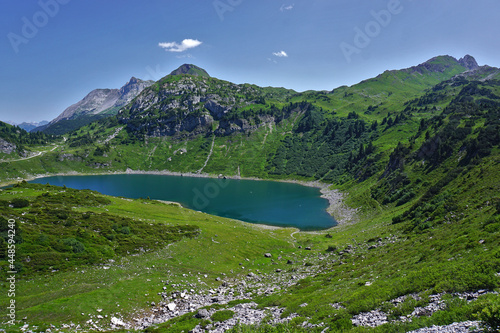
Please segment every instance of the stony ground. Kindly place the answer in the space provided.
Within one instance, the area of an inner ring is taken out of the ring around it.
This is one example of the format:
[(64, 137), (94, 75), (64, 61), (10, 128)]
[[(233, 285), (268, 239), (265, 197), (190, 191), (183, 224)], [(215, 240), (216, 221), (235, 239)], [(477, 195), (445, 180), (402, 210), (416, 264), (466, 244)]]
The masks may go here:
[[(208, 288), (203, 280), (204, 276), (198, 277), (198, 283), (175, 284), (171, 285), (165, 280), (165, 287), (157, 291), (163, 300), (157, 304), (152, 302), (149, 310), (137, 313), (131, 321), (119, 316), (103, 317), (99, 315), (92, 315), (83, 328), (71, 323), (58, 328), (52, 327), (51, 332), (84, 330), (92, 330), (101, 331), (111, 329), (143, 329), (152, 325), (163, 323), (171, 319), (190, 313), (201, 319), (208, 319), (216, 312), (222, 309), (234, 311), (234, 315), (230, 319), (220, 322), (212, 322), (205, 327), (197, 326), (192, 332), (204, 332), (206, 328), (214, 332), (223, 332), (233, 327), (238, 323), (243, 324), (258, 324), (264, 322), (271, 324), (285, 323), (299, 315), (293, 313), (282, 319), (284, 308), (272, 307), (261, 309), (252, 300), (255, 296), (272, 294), (281, 292), (294, 285), (303, 278), (320, 273), (322, 269), (320, 263), (337, 261), (339, 254), (328, 253), (319, 256), (311, 252), (304, 260), (313, 264), (306, 266), (301, 262), (289, 262), (293, 269), (287, 270), (276, 269), (273, 273), (263, 274), (257, 270), (249, 272), (244, 276), (239, 278), (228, 278), (223, 274), (215, 280), (221, 284), (216, 288)], [(423, 306), (414, 308), (413, 313), (392, 320), (406, 322), (421, 316), (429, 316), (445, 307), (444, 294), (431, 295), (422, 302)], [(389, 322), (389, 314), (380, 309), (358, 314), (352, 318), (353, 326), (376, 327)], [(413, 331), (417, 333), (450, 332), (480, 332), (478, 322), (464, 322), (440, 327), (431, 327)], [(463, 293), (453, 295), (469, 301), (474, 300), (489, 291), (481, 290), (477, 292)], [(389, 302), (395, 307), (404, 302), (409, 298), (413, 298), (418, 301), (422, 300), (419, 295), (413, 294), (399, 297)], [(302, 327), (321, 327), (326, 333), (329, 329), (323, 324), (312, 324), (305, 321)], [(356, 252), (357, 248), (351, 246), (339, 252), (350, 253)], [(24, 326), (22, 332), (28, 332), (37, 331), (34, 327)], [(385, 239), (379, 241), (379, 246), (383, 246), (384, 242), (392, 242), (398, 239)], [(342, 304), (332, 304), (332, 308), (342, 308)], [(173, 292), (166, 292), (167, 286), (175, 288)], [(275, 260), (285, 260), (279, 257)], [(217, 304), (217, 308), (211, 307)]]

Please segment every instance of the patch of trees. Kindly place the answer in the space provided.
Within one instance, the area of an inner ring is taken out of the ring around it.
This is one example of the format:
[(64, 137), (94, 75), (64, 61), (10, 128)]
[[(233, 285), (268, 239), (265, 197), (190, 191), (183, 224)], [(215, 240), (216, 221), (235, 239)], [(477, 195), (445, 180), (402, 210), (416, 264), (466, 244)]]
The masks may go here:
[(447, 213), (457, 210), (457, 206), (455, 201), (455, 197), (445, 190), (443, 190), (447, 185), (458, 177), (464, 170), (463, 168), (459, 167), (451, 170), (440, 179), (433, 185), (429, 187), (425, 193), (411, 207), (401, 215), (393, 218), (392, 222), (393, 224), (400, 223), (406, 220), (410, 220), (412, 221), (408, 228), (408, 231), (423, 230), (433, 226), (434, 221), (439, 220)]
[(85, 115), (87, 116), (82, 116), (75, 119), (67, 119), (59, 121), (43, 130), (44, 133), (55, 135), (62, 135), (71, 132), (98, 120), (102, 118), (108, 116), (98, 115)]
[(30, 133), (22, 129), (17, 126), (12, 126), (6, 123), (0, 122), (0, 138), (4, 138), (3, 139), (18, 146), (27, 145), (33, 145), (46, 144), (54, 141), (58, 138), (56, 136), (40, 132), (36, 132)]
[(489, 99), (499, 99), (499, 97), (494, 94), (491, 89), (487, 88), (480, 82), (474, 81), (465, 86), (460, 92), (456, 98), (456, 102), (462, 102), (473, 101), (475, 97), (479, 96), (488, 98)]
[[(368, 161), (368, 156), (374, 152), (375, 148), (371, 142), (377, 135), (377, 126), (370, 126), (355, 113), (351, 113), (346, 119), (324, 119), (322, 109), (308, 108), (294, 130), (294, 133), (287, 136), (275, 152), (268, 157), (267, 170), (269, 174), (282, 175), (296, 175), (308, 178), (322, 179), (326, 181), (334, 181), (339, 182), (343, 179), (364, 175), (363, 177), (373, 173), (373, 161)], [(369, 169), (366, 164), (371, 165)]]
[(404, 112), (400, 112), (402, 113), (398, 113), (393, 119), (390, 112), (386, 117), (384, 117), (381, 123), (381, 125), (385, 125), (384, 131), (387, 130), (392, 127), (399, 124), (408, 119), (408, 117)]
[[(434, 128), (437, 132), (434, 136), (427, 135), (426, 140), (420, 148), (417, 154), (417, 159), (424, 159), (434, 165), (441, 163), (452, 155), (456, 149), (467, 152), (466, 156), (461, 161), (462, 165), (470, 163), (473, 159), (485, 157), (489, 155), (494, 147), (500, 145), (500, 107), (487, 104), (479, 104), (471, 102), (463, 102), (453, 101), (441, 114), (428, 120), (421, 120), (418, 135), (426, 128)], [(484, 121), (484, 125), (473, 130), (473, 126), (480, 121)], [(448, 115), (448, 123), (445, 122)]]
[(68, 141), (69, 147), (79, 147), (93, 144), (95, 142), (95, 138), (89, 133), (85, 133), (85, 134), (78, 136), (69, 138)]

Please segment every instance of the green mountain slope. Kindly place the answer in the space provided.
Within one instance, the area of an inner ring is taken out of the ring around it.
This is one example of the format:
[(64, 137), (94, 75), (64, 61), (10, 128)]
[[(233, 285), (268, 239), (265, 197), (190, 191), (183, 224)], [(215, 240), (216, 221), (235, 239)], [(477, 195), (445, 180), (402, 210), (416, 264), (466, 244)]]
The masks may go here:
[(210, 75), (203, 69), (197, 66), (190, 64), (185, 64), (170, 73), (170, 75), (189, 75), (206, 77), (210, 77)]

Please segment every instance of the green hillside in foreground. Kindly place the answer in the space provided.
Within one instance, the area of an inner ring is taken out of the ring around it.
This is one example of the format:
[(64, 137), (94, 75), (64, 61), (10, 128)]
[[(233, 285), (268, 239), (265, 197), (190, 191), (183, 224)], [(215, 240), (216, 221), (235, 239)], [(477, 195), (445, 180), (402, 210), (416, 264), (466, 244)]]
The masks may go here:
[[(0, 165), (0, 183), (18, 183), (13, 187), (0, 191), (0, 230), (3, 241), (2, 281), (7, 277), (10, 219), (15, 221), (17, 249), (16, 255), (18, 328), (26, 323), (44, 330), (52, 325), (71, 332), (79, 325), (89, 330), (110, 328), (154, 332), (186, 332), (195, 328), (213, 328), (241, 319), (242, 308), (263, 313), (258, 325), (245, 322), (231, 329), (235, 332), (337, 332), (405, 332), (434, 325), (448, 325), (472, 320), (492, 331), (498, 330), (500, 267), (500, 83), (497, 69), (481, 67), (469, 70), (452, 57), (438, 57), (409, 69), (387, 72), (352, 87), (341, 87), (331, 92), (295, 92), (290, 90), (234, 84), (209, 77), (184, 74), (168, 76), (148, 88), (115, 116), (90, 123), (48, 146), (49, 142), (27, 144), (26, 148), (39, 155), (26, 159), (9, 154)], [(345, 204), (356, 210), (356, 223), (343, 223), (327, 231), (301, 232), (295, 229), (271, 229), (213, 216), (146, 199), (136, 200), (103, 196), (95, 192), (21, 183), (16, 180), (46, 174), (124, 172), (128, 169), (148, 171), (172, 171), (283, 180), (290, 179), (321, 181), (344, 193)], [(370, 313), (383, 314), (376, 327), (366, 325)], [(143, 318), (154, 316), (160, 323), (153, 325)], [(0, 293), (7, 294), (9, 284), (2, 282)], [(0, 307), (5, 308), (9, 299), (1, 298)]]
[[(498, 296), (486, 293), (473, 302), (462, 300), (454, 294), (481, 290), (492, 291), (498, 288), (500, 212), (498, 204), (466, 201), (471, 205), (469, 209), (461, 204), (429, 228), (414, 228), (411, 220), (391, 224), (391, 217), (398, 216), (396, 208), (365, 210), (358, 223), (316, 233), (298, 232), (293, 229), (270, 229), (191, 211), (180, 207), (147, 200), (134, 200), (101, 196), (95, 192), (73, 190), (43, 185), (20, 184), (0, 192), (2, 225), (2, 236), (6, 236), (6, 220), (15, 219), (18, 246), (16, 255), (18, 316), (27, 319), (20, 321), (43, 328), (73, 323), (92, 329), (89, 318), (99, 327), (110, 328), (112, 316), (128, 322), (137, 317), (176, 299), (171, 295), (187, 290), (190, 295), (204, 295), (211, 303), (204, 306), (211, 311), (222, 311), (243, 302), (256, 302), (260, 307), (277, 306), (284, 309), (285, 316), (293, 314), (297, 317), (281, 328), (303, 332), (302, 323), (321, 324), (316, 331), (320, 332), (326, 327), (356, 331), (350, 320), (358, 314), (381, 308), (389, 314), (393, 321), (378, 328), (380, 332), (399, 331), (480, 318), (492, 320), (486, 313), (497, 310)], [(460, 176), (443, 190), (462, 193), (463, 198), (477, 197), (478, 191), (485, 199), (493, 194), (483, 190), (492, 182), (474, 173)], [(184, 316), (150, 328), (147, 332), (172, 332), (208, 324), (215, 320), (192, 319), (198, 310), (193, 310)], [(399, 317), (429, 304), (429, 296), (445, 292), (447, 296), (443, 300), (447, 306), (428, 317), (415, 318), (412, 323), (400, 324)], [(493, 174), (498, 161), (487, 157), (477, 166), (486, 174)], [(209, 290), (225, 290), (217, 297), (235, 300), (226, 305), (210, 301), (214, 297)], [(396, 306), (390, 301), (404, 295), (419, 295), (420, 301), (410, 299)], [(474, 179), (475, 185), (468, 187), (463, 186), (464, 179)], [(7, 292), (8, 283), (2, 283), (2, 292)], [(2, 266), (5, 273), (8, 257)], [(253, 327), (250, 331), (265, 330)]]

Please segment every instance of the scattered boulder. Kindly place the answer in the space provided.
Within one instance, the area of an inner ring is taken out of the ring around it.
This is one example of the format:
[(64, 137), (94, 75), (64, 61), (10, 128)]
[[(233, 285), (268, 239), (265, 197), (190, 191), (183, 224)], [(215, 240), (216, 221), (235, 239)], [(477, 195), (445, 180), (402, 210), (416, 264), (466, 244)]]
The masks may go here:
[(195, 318), (203, 319), (208, 317), (210, 316), (209, 312), (205, 309), (201, 309), (196, 313)]
[(111, 320), (111, 324), (115, 325), (116, 326), (126, 326), (126, 325), (121, 319), (114, 317), (112, 317)]
[(272, 257), (271, 253), (266, 253), (263, 255), (267, 258), (271, 258)]

